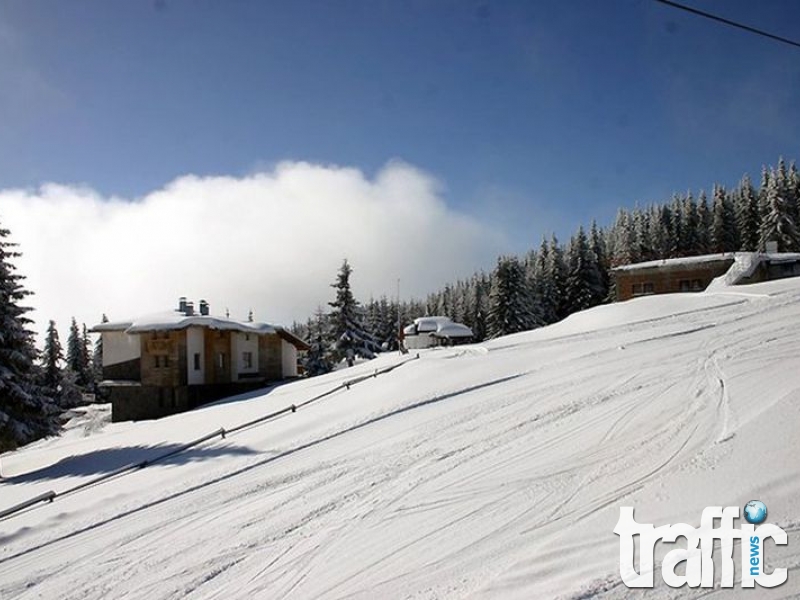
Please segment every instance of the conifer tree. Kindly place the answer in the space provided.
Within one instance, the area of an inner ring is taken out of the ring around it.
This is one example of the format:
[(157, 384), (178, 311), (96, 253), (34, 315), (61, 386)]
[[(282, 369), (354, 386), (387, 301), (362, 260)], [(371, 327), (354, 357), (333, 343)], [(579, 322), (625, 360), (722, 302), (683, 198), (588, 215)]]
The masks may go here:
[(788, 205), (780, 192), (780, 185), (776, 177), (769, 177), (766, 194), (766, 211), (761, 221), (759, 245), (761, 251), (766, 249), (767, 242), (774, 241), (778, 243), (778, 251), (783, 252), (790, 252), (800, 249), (800, 236), (796, 225), (791, 217)]
[(556, 321), (563, 319), (569, 314), (569, 308), (567, 302), (566, 293), (567, 266), (565, 261), (563, 249), (559, 244), (555, 235), (552, 234), (547, 254), (546, 275), (551, 281), (555, 317)]
[(487, 332), (490, 337), (495, 337), (527, 330), (537, 325), (536, 319), (531, 309), (530, 293), (526, 285), (524, 268), (516, 257), (501, 257), (492, 276), (491, 288), (489, 296), (489, 306), (487, 318)]
[(749, 176), (745, 175), (740, 183), (738, 190), (737, 199), (735, 206), (735, 217), (740, 236), (740, 243), (739, 248), (744, 251), (755, 252), (759, 246), (760, 217), (758, 206), (758, 198), (751, 182)]
[(327, 318), (322, 309), (322, 307), (318, 307), (313, 319), (309, 319), (307, 337), (310, 348), (305, 355), (303, 362), (305, 370), (307, 376), (311, 377), (323, 374), (331, 371), (331, 365), (328, 360), (325, 339), (327, 328)]
[(707, 197), (703, 190), (698, 197), (696, 222), (697, 232), (696, 239), (697, 249), (697, 254), (706, 254), (711, 252), (712, 243), (711, 242), (711, 231), (713, 222), (712, 213), (709, 207)]
[(0, 431), (0, 453), (45, 436), (55, 434), (59, 429), (57, 408), (41, 384), (42, 375), (35, 362), (38, 357), (33, 341), (33, 334), (26, 328), (31, 321), (24, 315), (31, 310), (19, 304), (32, 293), (22, 287), (21, 281), (25, 278), (16, 272), (12, 260), (20, 255), (15, 244), (7, 240), (10, 231), (0, 227), (0, 332)]
[(43, 355), (43, 384), (45, 389), (52, 398), (56, 398), (63, 379), (61, 364), (64, 360), (63, 351), (55, 324), (55, 320), (50, 320), (46, 334)]
[(569, 244), (567, 255), (568, 273), (566, 287), (567, 302), (570, 313), (580, 311), (600, 303), (604, 297), (597, 260), (589, 245), (583, 228), (581, 225)]
[[(95, 343), (92, 358), (92, 368), (95, 381), (97, 382), (103, 380), (103, 346), (102, 335), (99, 335)], [(102, 314), (101, 323), (108, 323), (109, 320), (106, 314)], [(300, 335), (301, 339), (304, 339), (304, 336)]]
[(343, 359), (347, 361), (348, 366), (353, 366), (356, 357), (370, 359), (375, 357), (375, 353), (380, 351), (379, 345), (367, 331), (364, 322), (363, 311), (353, 295), (350, 286), (350, 278), (352, 270), (346, 258), (338, 273), (336, 282), (330, 285), (336, 289), (336, 299), (328, 304), (333, 308), (329, 316), (330, 337), (332, 344), (330, 349), (336, 363)]
[[(700, 246), (698, 232), (698, 210), (697, 205), (691, 192), (687, 192), (681, 203), (681, 245), (683, 256), (691, 256), (700, 254)], [(701, 202), (705, 195), (704, 190), (700, 192)]]
[(90, 378), (87, 373), (88, 369), (88, 362), (87, 351), (85, 343), (85, 337), (83, 336), (75, 318), (73, 317), (71, 323), (70, 330), (67, 342), (67, 369), (72, 372), (75, 384), (84, 389), (89, 384)]
[(734, 252), (738, 247), (736, 226), (733, 210), (724, 188), (717, 184), (714, 189), (713, 205), (712, 210), (713, 214), (711, 236), (711, 251), (715, 253)]

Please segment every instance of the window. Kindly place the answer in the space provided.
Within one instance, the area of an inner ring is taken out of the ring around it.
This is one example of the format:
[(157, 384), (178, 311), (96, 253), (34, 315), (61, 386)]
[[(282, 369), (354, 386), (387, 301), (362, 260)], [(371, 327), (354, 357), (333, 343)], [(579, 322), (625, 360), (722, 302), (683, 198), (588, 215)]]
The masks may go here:
[(250, 338), (249, 334), (245, 334), (245, 341), (250, 341)]
[(634, 296), (641, 295), (642, 293), (642, 284), (633, 284), (632, 287), (632, 293)]
[(225, 354), (223, 353), (218, 353), (218, 361), (217, 361), (219, 369), (224, 369), (225, 367)]
[(646, 294), (653, 294), (654, 292), (654, 285), (652, 282), (648, 282), (643, 284), (643, 293)]
[(702, 291), (704, 288), (702, 281), (699, 279), (694, 279), (693, 281), (692, 279), (691, 290), (694, 291)]
[(154, 356), (154, 367), (156, 368), (160, 368), (161, 366), (161, 358), (159, 355), (155, 355), (157, 356)]
[(200, 353), (194, 353), (193, 358), (194, 365), (194, 369), (195, 371), (199, 371), (201, 369), (200, 364), (201, 356), (200, 358)]
[(163, 367), (168, 368), (170, 365), (170, 360), (168, 355), (164, 355), (166, 356), (163, 356)]
[(651, 282), (646, 282), (644, 283), (636, 283), (632, 284), (632, 292), (633, 296), (637, 296), (654, 293), (654, 284)]
[(688, 280), (680, 280), (679, 283), (679, 291), (682, 292), (689, 292), (690, 290), (690, 281)]
[(246, 369), (251, 369), (253, 365), (253, 355), (251, 351), (244, 351), (242, 355), (243, 363), (243, 367)]

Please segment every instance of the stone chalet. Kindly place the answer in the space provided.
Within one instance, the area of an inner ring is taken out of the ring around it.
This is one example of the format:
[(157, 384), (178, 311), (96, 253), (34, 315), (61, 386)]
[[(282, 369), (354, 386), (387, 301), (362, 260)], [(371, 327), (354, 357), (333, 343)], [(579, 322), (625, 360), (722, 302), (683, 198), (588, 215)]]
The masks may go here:
[(208, 402), (262, 387), (271, 382), (298, 376), (298, 351), (309, 349), (307, 344), (281, 327), (257, 322), (242, 321), (210, 315), (208, 304), (201, 300), (199, 314), (195, 313), (193, 303), (181, 298), (178, 310), (129, 321), (98, 324), (91, 331), (101, 334), (103, 349), (103, 377), (102, 388), (108, 392), (112, 406), (112, 421), (150, 419), (184, 411)]
[(616, 284), (616, 301), (627, 300), (634, 297), (647, 295), (682, 292), (698, 292), (706, 290), (713, 280), (723, 276), (727, 285), (739, 285), (800, 275), (800, 254), (771, 252), (762, 253), (739, 252), (733, 253), (707, 255), (651, 261), (620, 266), (611, 270)]

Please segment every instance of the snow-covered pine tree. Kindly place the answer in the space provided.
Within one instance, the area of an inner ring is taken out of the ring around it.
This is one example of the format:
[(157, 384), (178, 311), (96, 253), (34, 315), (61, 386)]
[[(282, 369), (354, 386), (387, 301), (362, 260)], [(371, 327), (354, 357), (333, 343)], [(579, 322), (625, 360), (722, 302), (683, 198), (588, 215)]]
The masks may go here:
[(634, 254), (637, 258), (637, 262), (647, 261), (653, 259), (653, 251), (651, 242), (650, 227), (648, 214), (636, 205), (632, 215), (633, 223), (634, 249)]
[(536, 320), (531, 308), (531, 296), (526, 284), (524, 267), (515, 256), (499, 257), (497, 266), (492, 275), (487, 321), (487, 332), (490, 338), (528, 330), (540, 324)]
[(70, 330), (67, 342), (67, 352), (66, 357), (67, 365), (67, 369), (72, 372), (75, 384), (84, 389), (90, 381), (87, 375), (88, 365), (85, 341), (83, 336), (74, 316), (71, 321)]
[(324, 313), (322, 307), (318, 307), (313, 319), (309, 319), (308, 325), (307, 338), (310, 348), (306, 353), (303, 359), (303, 363), (305, 370), (307, 376), (312, 377), (326, 373), (331, 370), (331, 365), (327, 358), (327, 346), (325, 342), (325, 338), (328, 328), (327, 321), (327, 317)]
[(738, 188), (737, 200), (735, 206), (735, 216), (740, 236), (740, 249), (744, 251), (748, 251), (752, 252), (757, 250), (759, 245), (760, 217), (758, 206), (758, 198), (749, 176), (745, 175), (741, 181)]
[(362, 310), (352, 293), (349, 280), (353, 270), (345, 258), (338, 274), (336, 282), (330, 285), (336, 289), (336, 300), (328, 304), (333, 308), (329, 315), (330, 338), (332, 342), (330, 350), (335, 363), (345, 359), (349, 367), (353, 365), (356, 357), (371, 359), (375, 357), (375, 353), (380, 351), (380, 346), (372, 336), (368, 333), (364, 324), (364, 316)]
[(597, 263), (600, 275), (600, 283), (601, 287), (598, 295), (594, 300), (594, 304), (600, 304), (607, 300), (610, 289), (610, 260), (607, 249), (607, 232), (599, 229), (594, 219), (591, 225), (589, 237), (589, 244), (590, 250), (594, 253)]
[(685, 247), (684, 249), (685, 238), (683, 218), (683, 200), (678, 194), (674, 194), (670, 206), (670, 212), (672, 216), (672, 230), (671, 235), (674, 242), (674, 246), (671, 252), (671, 257), (678, 257), (685, 256)]
[(473, 339), (476, 341), (481, 341), (485, 339), (487, 334), (486, 332), (487, 328), (486, 321), (488, 309), (488, 290), (489, 284), (484, 272), (479, 274), (475, 273), (470, 283), (467, 312), (470, 317), (464, 321), (473, 330)]
[(738, 248), (736, 223), (733, 210), (725, 189), (720, 185), (715, 185), (713, 194), (712, 217), (711, 240), (711, 252), (715, 253), (732, 252)]
[(549, 247), (547, 242), (544, 238), (536, 255), (532, 279), (530, 284), (533, 302), (544, 325), (557, 322), (556, 311), (557, 313), (558, 300), (555, 296), (555, 291), (553, 283), (549, 275)]
[(759, 244), (760, 246), (761, 234), (761, 230), (763, 223), (766, 218), (769, 211), (769, 205), (767, 197), (767, 192), (770, 185), (770, 172), (766, 165), (762, 167), (761, 179), (757, 198), (759, 233)]
[(775, 240), (778, 244), (778, 250), (782, 252), (790, 252), (800, 250), (800, 234), (795, 223), (792, 218), (785, 198), (781, 195), (779, 183), (775, 176), (770, 176), (768, 183), (765, 197), (766, 211), (762, 219), (759, 234), (759, 249), (763, 251), (766, 247), (767, 242)]
[(95, 374), (92, 362), (92, 344), (89, 336), (87, 327), (84, 323), (82, 326), (81, 345), (81, 350), (83, 354), (82, 362), (84, 366), (84, 378), (85, 382), (84, 386), (86, 390), (92, 393), (96, 392), (96, 383)]
[[(99, 335), (95, 343), (92, 358), (92, 368), (95, 381), (100, 382), (103, 378), (103, 374), (102, 370), (103, 362), (103, 346), (102, 335)], [(101, 323), (108, 323), (109, 319), (105, 313), (101, 316)]]
[(616, 219), (612, 231), (612, 254), (611, 265), (615, 267), (617, 266), (630, 264), (637, 261), (637, 257), (634, 249), (634, 241), (635, 237), (630, 216), (625, 210), (620, 208), (617, 213)]
[(787, 185), (787, 201), (792, 209), (792, 213), (795, 223), (800, 225), (800, 174), (793, 160), (789, 169)]
[(42, 359), (43, 365), (43, 384), (46, 391), (52, 398), (56, 398), (63, 379), (61, 364), (64, 360), (63, 350), (59, 338), (54, 319), (50, 320), (46, 334)]
[(54, 321), (50, 320), (46, 334), (44, 350), (42, 358), (43, 366), (43, 385), (45, 393), (62, 409), (70, 408), (79, 405), (82, 399), (81, 392), (74, 383), (74, 374), (65, 372), (61, 365), (64, 361), (63, 350)]
[(563, 319), (569, 314), (569, 307), (567, 302), (566, 293), (567, 266), (564, 256), (564, 252), (555, 235), (552, 235), (550, 241), (547, 254), (546, 277), (550, 280), (552, 288), (551, 291), (554, 304), (554, 312), (556, 321)]
[(712, 213), (709, 207), (707, 197), (704, 191), (701, 191), (697, 204), (697, 215), (696, 219), (697, 233), (696, 239), (697, 245), (697, 254), (708, 254), (711, 250), (711, 229), (713, 221), (712, 217)]
[[(680, 244), (684, 256), (691, 256), (700, 254), (700, 246), (698, 232), (698, 212), (697, 205), (691, 192), (688, 191), (681, 204), (682, 213), (681, 214), (681, 240)], [(701, 197), (706, 195), (701, 189)]]
[(24, 277), (16, 272), (12, 260), (20, 255), (15, 244), (7, 240), (11, 231), (0, 227), (0, 330), (2, 334), (0, 338), (0, 452), (12, 449), (45, 436), (55, 434), (59, 430), (58, 415), (59, 411), (52, 398), (47, 395), (41, 383), (42, 375), (35, 362), (38, 357), (33, 341), (33, 334), (26, 328), (31, 321), (25, 315), (30, 309), (19, 305), (31, 293), (20, 284)]
[(566, 287), (567, 302), (570, 313), (586, 309), (599, 304), (604, 296), (598, 264), (594, 253), (590, 248), (583, 227), (581, 226), (571, 239), (566, 258), (568, 266), (568, 271)]

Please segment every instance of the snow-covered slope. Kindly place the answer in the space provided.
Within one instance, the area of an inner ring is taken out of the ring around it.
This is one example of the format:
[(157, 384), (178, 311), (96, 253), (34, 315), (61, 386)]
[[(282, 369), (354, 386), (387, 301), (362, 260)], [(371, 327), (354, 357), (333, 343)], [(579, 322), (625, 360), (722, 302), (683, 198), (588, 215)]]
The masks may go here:
[[(618, 538), (613, 532), (621, 505), (633, 505), (640, 523), (698, 523), (705, 505), (740, 505), (757, 498), (768, 504), (769, 520), (789, 531), (789, 546), (767, 548), (769, 565), (790, 567), (789, 582), (773, 591), (721, 590), (713, 597), (784, 597), (800, 593), (800, 440), (800, 280), (787, 280), (701, 294), (649, 297), (586, 311), (550, 327), (476, 346), (422, 352), (420, 358), (270, 422), (202, 445), (166, 461), (0, 521), (0, 598), (219, 598), (614, 598), (642, 596), (620, 584)], [(64, 436), (1, 457), (0, 510), (50, 489), (58, 492), (129, 462), (165, 452), (188, 440), (305, 400), (354, 377), (406, 359), (393, 355), (322, 377), (277, 387), (265, 395), (229, 401), (154, 422), (110, 424), (98, 418)], [(697, 592), (661, 588), (647, 597), (699, 596)]]

